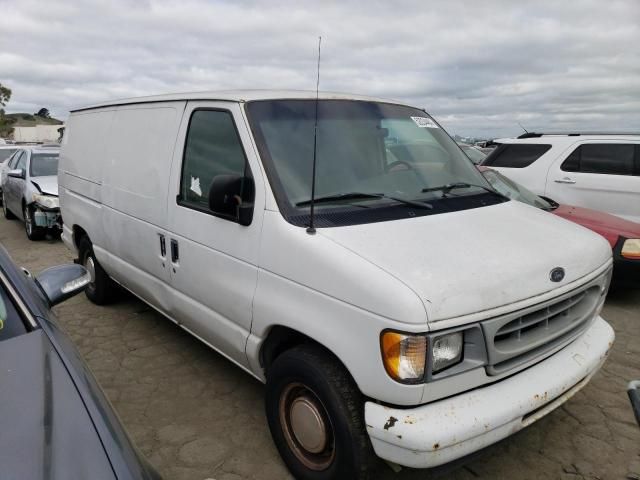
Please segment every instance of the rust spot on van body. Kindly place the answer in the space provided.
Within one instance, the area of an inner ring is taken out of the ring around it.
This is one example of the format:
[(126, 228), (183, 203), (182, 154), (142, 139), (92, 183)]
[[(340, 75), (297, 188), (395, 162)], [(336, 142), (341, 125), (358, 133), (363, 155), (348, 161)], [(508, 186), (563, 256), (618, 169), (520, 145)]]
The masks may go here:
[(386, 430), (388, 430), (393, 427), (398, 420), (398, 419), (392, 416), (390, 416), (383, 428)]
[(409, 415), (404, 419), (404, 423), (407, 424), (414, 424), (418, 421), (415, 418), (415, 417)]

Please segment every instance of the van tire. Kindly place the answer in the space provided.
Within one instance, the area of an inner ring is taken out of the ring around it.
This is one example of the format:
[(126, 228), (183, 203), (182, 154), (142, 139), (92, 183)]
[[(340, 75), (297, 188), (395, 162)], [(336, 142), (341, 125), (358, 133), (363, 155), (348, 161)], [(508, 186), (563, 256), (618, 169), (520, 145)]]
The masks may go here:
[(33, 208), (25, 204), (23, 207), (23, 215), (25, 230), (28, 239), (32, 241), (36, 241), (41, 240), (45, 237), (46, 233), (46, 229), (42, 227), (36, 225), (35, 221), (34, 212)]
[[(364, 399), (354, 381), (340, 362), (329, 352), (317, 345), (305, 344), (290, 349), (278, 356), (268, 370), (266, 389), (266, 413), (271, 434), (283, 460), (295, 478), (300, 480), (357, 479), (361, 480), (368, 479), (377, 460), (366, 431), (364, 419)], [(321, 418), (320, 425), (309, 438), (309, 430), (299, 426), (302, 438), (314, 453), (307, 450), (297, 435), (294, 424), (294, 404), (299, 413), (297, 418)], [(318, 441), (317, 431), (322, 440)]]
[(99, 305), (105, 305), (110, 303), (115, 299), (117, 292), (117, 285), (108, 275), (103, 269), (96, 258), (94, 254), (91, 242), (87, 236), (83, 236), (79, 243), (79, 259), (81, 264), (92, 274), (93, 280), (85, 290), (86, 297), (93, 303)]
[(4, 218), (8, 220), (11, 220), (16, 219), (16, 216), (11, 212), (7, 206), (6, 200), (3, 191), (2, 196), (2, 203)]

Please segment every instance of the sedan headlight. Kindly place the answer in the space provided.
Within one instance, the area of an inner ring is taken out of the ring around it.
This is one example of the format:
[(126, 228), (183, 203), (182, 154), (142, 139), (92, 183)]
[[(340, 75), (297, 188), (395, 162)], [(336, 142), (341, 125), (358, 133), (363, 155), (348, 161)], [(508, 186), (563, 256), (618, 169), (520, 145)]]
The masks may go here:
[(54, 196), (45, 195), (39, 194), (32, 194), (32, 200), (43, 207), (48, 209), (52, 209), (59, 208), (59, 198)]
[(626, 258), (631, 259), (640, 259), (640, 239), (627, 239), (624, 243), (621, 251), (621, 255)]
[(403, 383), (415, 383), (423, 381), (426, 361), (427, 341), (426, 336), (419, 334), (402, 333), (393, 331), (384, 331), (381, 337), (381, 346), (383, 361), (386, 371), (393, 379)]
[(456, 332), (436, 337), (433, 339), (432, 354), (432, 372), (436, 373), (446, 368), (454, 365), (458, 363), (462, 360), (462, 355), (464, 343), (463, 338), (463, 332)]

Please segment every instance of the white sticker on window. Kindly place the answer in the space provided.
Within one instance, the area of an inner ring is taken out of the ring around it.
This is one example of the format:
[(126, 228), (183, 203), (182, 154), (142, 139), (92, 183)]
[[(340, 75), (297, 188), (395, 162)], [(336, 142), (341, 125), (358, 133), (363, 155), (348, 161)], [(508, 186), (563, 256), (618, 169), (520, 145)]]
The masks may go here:
[(423, 128), (439, 128), (437, 124), (430, 118), (426, 117), (413, 117), (412, 115), (411, 119), (415, 122), (418, 127)]
[(195, 193), (199, 196), (202, 196), (202, 190), (201, 192), (200, 182), (199, 178), (195, 177), (191, 177), (191, 181), (190, 190)]

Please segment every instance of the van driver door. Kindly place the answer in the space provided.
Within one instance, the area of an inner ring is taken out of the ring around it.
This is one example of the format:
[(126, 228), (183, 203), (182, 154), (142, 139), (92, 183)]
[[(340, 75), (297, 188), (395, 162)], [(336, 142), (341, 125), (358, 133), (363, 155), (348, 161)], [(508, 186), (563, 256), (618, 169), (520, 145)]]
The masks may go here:
[[(264, 206), (264, 189), (257, 157), (251, 145), (250, 135), (239, 104), (234, 102), (194, 101), (188, 103), (181, 124), (172, 167), (168, 207), (168, 229), (174, 317), (182, 326), (240, 365), (246, 366), (245, 344), (251, 328), (253, 297), (257, 281), (257, 265)], [(245, 226), (232, 219), (215, 215), (209, 208), (209, 190), (214, 178), (221, 175), (251, 176), (256, 184), (252, 222)]]

